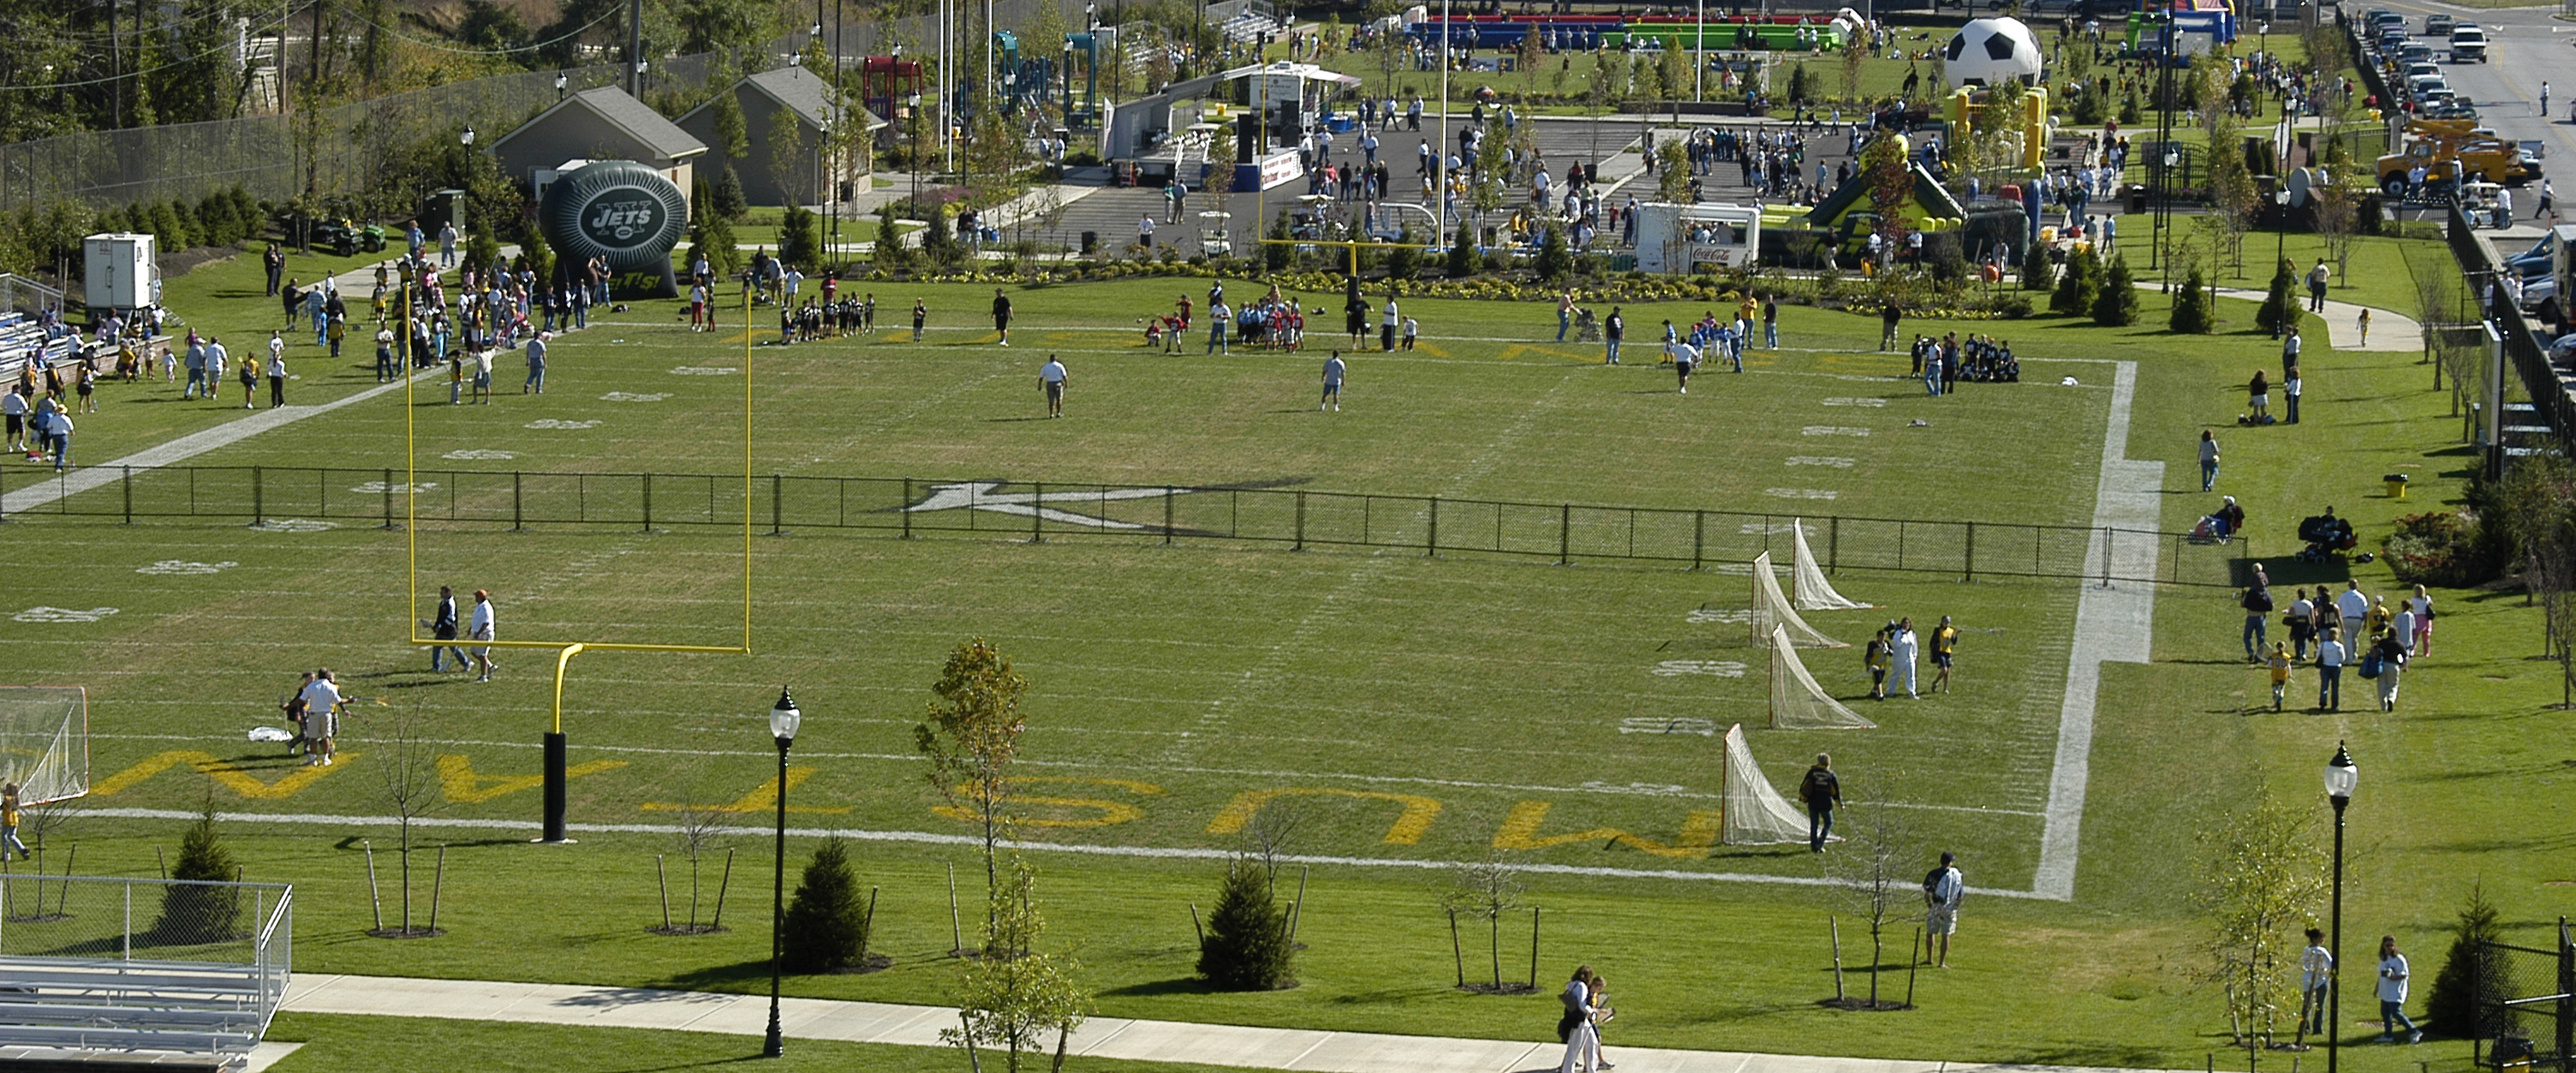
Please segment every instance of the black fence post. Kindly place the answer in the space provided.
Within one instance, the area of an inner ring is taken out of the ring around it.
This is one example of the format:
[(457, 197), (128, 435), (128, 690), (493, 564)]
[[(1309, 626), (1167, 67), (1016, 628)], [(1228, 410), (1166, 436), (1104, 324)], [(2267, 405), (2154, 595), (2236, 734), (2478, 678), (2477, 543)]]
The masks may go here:
[(1559, 558), (1556, 565), (1570, 565), (1570, 504), (1561, 504), (1560, 517), (1560, 539)]
[(913, 538), (912, 529), (913, 479), (907, 476), (903, 480), (903, 496), (900, 509), (901, 517), (901, 539), (909, 540)]
[(1829, 546), (1827, 571), (1838, 573), (1839, 516), (1834, 516), (1829, 519), (1828, 533), (1829, 537)]
[(1173, 486), (1167, 485), (1163, 499), (1163, 542), (1167, 547), (1173, 543), (1174, 533), (1174, 504), (1176, 492)]
[(770, 536), (783, 536), (783, 475), (773, 473), (771, 493), (772, 503), (772, 528)]
[(2560, 996), (2556, 1003), (2555, 1042), (2561, 1073), (2576, 1073), (2576, 942), (2571, 942), (2567, 918), (2561, 915), (2558, 924), (2556, 951), (2556, 993)]
[(390, 468), (385, 468), (381, 485), (384, 490), (383, 501), (383, 516), (381, 528), (390, 531), (398, 528), (393, 520), (393, 507), (394, 489)]
[(263, 467), (255, 465), (252, 469), (253, 494), (254, 500), (253, 508), (254, 520), (251, 525), (256, 528), (265, 524)]
[(1426, 539), (1426, 557), (1436, 557), (1439, 519), (1439, 498), (1435, 496), (1428, 499), (1428, 529)]
[(123, 503), (123, 524), (129, 525), (133, 524), (133, 511), (132, 468), (129, 464), (121, 467), (121, 484)]
[(1031, 510), (1031, 529), (1029, 543), (1044, 543), (1042, 526), (1043, 518), (1045, 487), (1042, 481), (1033, 484), (1033, 494), (1030, 502)]
[(513, 471), (513, 522), (512, 531), (524, 531), (523, 494), (523, 471)]
[(1294, 492), (1295, 533), (1292, 551), (1302, 551), (1304, 546), (1306, 511), (1306, 493), (1302, 489)]
[(1704, 554), (1704, 538), (1706, 511), (1702, 509), (1694, 510), (1694, 544), (1691, 571), (1698, 571), (1703, 568)]
[(1976, 522), (1968, 521), (1965, 528), (1964, 575), (1963, 581), (1974, 581), (1974, 564), (1976, 529)]
[(648, 472), (641, 474), (641, 495), (642, 531), (650, 533), (653, 529), (652, 522), (652, 495), (653, 487), (652, 474)]

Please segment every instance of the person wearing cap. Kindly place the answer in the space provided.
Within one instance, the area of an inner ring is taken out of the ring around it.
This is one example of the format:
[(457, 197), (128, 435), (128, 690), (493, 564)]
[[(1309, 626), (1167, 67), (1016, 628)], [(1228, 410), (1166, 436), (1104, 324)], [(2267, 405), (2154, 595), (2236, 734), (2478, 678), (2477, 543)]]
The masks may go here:
[[(1925, 880), (1924, 888), (1927, 905), (1925, 926), (1927, 960), (1932, 961), (1937, 968), (1945, 968), (1951, 937), (1955, 931), (1957, 910), (1964, 893), (1964, 882), (1951, 851), (1943, 851), (1940, 856), (1940, 864)], [(1934, 959), (1931, 945), (1936, 938), (1938, 942), (1938, 956)]]
[(470, 654), (481, 667), (480, 682), (489, 682), (496, 665), (490, 656), (490, 642), (495, 639), (496, 626), (494, 609), (487, 590), (477, 589), (474, 594), (474, 605), (470, 614), (468, 636), (470, 640), (484, 643), (470, 649)]
[(2218, 523), (2217, 537), (2223, 542), (2230, 540), (2242, 529), (2244, 522), (2244, 512), (2234, 496), (2222, 496), (2223, 504), (2221, 509), (2212, 516)]

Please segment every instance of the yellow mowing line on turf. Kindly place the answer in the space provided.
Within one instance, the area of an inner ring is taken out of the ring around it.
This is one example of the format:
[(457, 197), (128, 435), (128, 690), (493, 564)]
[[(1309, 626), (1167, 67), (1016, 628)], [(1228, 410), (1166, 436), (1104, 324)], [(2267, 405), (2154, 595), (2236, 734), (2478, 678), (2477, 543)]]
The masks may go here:
[[(717, 654), (749, 654), (751, 650), (752, 609), (753, 457), (753, 331), (750, 327), (751, 292), (743, 292), (743, 470), (742, 643), (732, 646), (526, 640), (484, 642), (473, 647), (552, 649), (557, 650), (551, 719), (552, 734), (563, 734), (562, 695), (569, 659), (585, 650)], [(407, 606), (404, 618), (413, 623), (420, 590), (418, 575), (417, 469), (415, 379), (406, 377), (404, 386), (406, 465)], [(410, 644), (432, 647), (448, 642), (422, 637), (413, 629)]]

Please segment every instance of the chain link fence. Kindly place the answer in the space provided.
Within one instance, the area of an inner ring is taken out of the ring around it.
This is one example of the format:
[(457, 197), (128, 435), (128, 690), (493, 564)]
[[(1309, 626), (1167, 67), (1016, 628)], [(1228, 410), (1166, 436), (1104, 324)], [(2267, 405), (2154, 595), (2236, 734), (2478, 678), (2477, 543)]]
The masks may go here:
[[(1784, 569), (1790, 561), (1793, 522), (1802, 521), (1810, 547), (1824, 570), (1894, 570), (1961, 577), (2089, 578), (2226, 587), (2239, 584), (2256, 550), (2245, 541), (2222, 544), (2156, 531), (2019, 523), (1894, 519), (1769, 512), (1504, 501), (1338, 492), (1279, 486), (1125, 486), (1084, 483), (768, 475), (529, 472), (272, 467), (176, 466), (126, 470), (101, 486), (57, 496), (37, 514), (119, 519), (207, 518), (286, 528), (309, 523), (401, 525), (410, 521), (492, 529), (571, 528), (644, 530), (752, 526), (757, 532), (832, 531), (1044, 541), (1077, 537), (1147, 543), (1202, 541), (1288, 546), (1411, 549), (1426, 554), (1477, 553), (1556, 561), (1629, 560), (1721, 569), (1767, 552)], [(2111, 572), (2104, 563), (2145, 563), (2140, 547), (2154, 548), (2153, 567)], [(0, 488), (56, 480), (45, 470), (20, 482), (0, 473)]]
[(2486, 941), (2476, 944), (2472, 965), (2474, 1005), (2473, 1064), (2497, 1070), (2576, 1072), (2576, 946), (2562, 917), (2551, 950)]

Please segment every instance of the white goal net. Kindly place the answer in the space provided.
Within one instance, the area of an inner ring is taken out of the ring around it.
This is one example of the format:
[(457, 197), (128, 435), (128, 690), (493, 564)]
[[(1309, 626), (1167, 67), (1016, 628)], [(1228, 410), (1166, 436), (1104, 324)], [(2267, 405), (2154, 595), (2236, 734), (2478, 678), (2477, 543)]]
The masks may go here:
[(1730, 845), (1756, 845), (1805, 842), (1809, 833), (1807, 821), (1763, 776), (1758, 765), (1749, 754), (1741, 724), (1729, 728), (1724, 738), (1725, 764), (1722, 843)]
[(18, 785), (21, 804), (31, 805), (80, 797), (88, 793), (87, 716), (85, 690), (78, 687), (0, 686), (0, 780)]
[(1805, 667), (1780, 627), (1776, 626), (1770, 664), (1770, 727), (1781, 729), (1871, 729), (1877, 725), (1828, 695)]
[(1807, 624), (1799, 615), (1783, 592), (1773, 574), (1769, 553), (1765, 552), (1756, 557), (1752, 565), (1753, 591), (1750, 616), (1753, 643), (1766, 647), (1774, 643), (1775, 627), (1793, 644), (1802, 647), (1841, 648), (1848, 646), (1824, 635)]
[(1848, 599), (1836, 591), (1819, 566), (1804, 533), (1802, 520), (1793, 520), (1792, 531), (1794, 543), (1792, 581), (1791, 591), (1795, 608), (1802, 611), (1859, 609), (1873, 606)]

